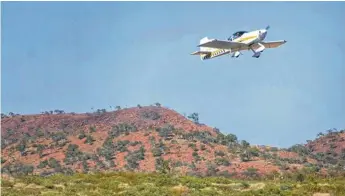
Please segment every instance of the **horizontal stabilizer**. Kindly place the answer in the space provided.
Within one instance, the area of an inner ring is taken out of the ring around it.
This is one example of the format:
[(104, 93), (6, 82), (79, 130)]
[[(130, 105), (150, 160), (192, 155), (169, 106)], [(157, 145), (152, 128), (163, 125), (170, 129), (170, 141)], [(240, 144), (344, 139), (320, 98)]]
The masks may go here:
[(192, 55), (204, 55), (211, 54), (211, 52), (209, 51), (197, 51), (192, 53), (190, 54)]

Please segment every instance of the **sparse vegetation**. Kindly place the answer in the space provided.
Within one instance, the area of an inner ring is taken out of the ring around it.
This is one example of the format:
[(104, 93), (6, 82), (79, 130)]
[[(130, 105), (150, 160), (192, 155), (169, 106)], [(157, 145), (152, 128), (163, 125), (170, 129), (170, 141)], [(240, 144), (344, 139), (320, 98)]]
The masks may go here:
[(155, 111), (145, 111), (147, 110), (143, 111), (142, 110), (141, 115), (144, 119), (157, 120), (161, 117), (159, 113)]
[(331, 195), (344, 195), (345, 191), (343, 187), (344, 179), (322, 179), (314, 178), (313, 182), (297, 182), (293, 179), (284, 180), (279, 182), (271, 180), (259, 181), (249, 180), (245, 181), (241, 180), (237, 180), (221, 177), (200, 177), (184, 176), (176, 177), (168, 174), (168, 166), (162, 170), (161, 174), (127, 173), (88, 174), (58, 175), (45, 177), (33, 176), (20, 177), (14, 182), (6, 180), (2, 180), (2, 195), (11, 195), (24, 196), (33, 194), (38, 195), (52, 193), (59, 195), (73, 195), (77, 193), (81, 195), (95, 195), (95, 189), (99, 195), (115, 194), (132, 195), (196, 195), (228, 195), (235, 196), (258, 195), (310, 195), (314, 193), (328, 193)]
[(127, 165), (126, 163), (126, 168), (130, 170), (134, 170), (138, 168), (139, 164), (139, 160), (140, 161), (145, 159), (145, 149), (142, 147), (140, 147), (140, 149), (136, 151), (131, 152), (130, 151), (126, 157)]
[[(17, 177), (16, 182), (2, 181), (2, 192), (6, 195), (19, 195), (23, 193), (36, 195), (53, 189), (57, 195), (73, 195), (77, 192), (86, 195), (100, 194), (104, 195), (120, 193), (124, 195), (180, 195), (184, 193), (189, 195), (306, 195), (314, 191), (322, 191), (338, 194), (345, 192), (341, 186), (336, 183), (331, 186), (325, 185), (330, 183), (329, 179), (339, 182), (344, 182), (345, 151), (341, 142), (344, 142), (343, 130), (339, 131), (333, 129), (319, 135), (316, 140), (307, 140), (307, 144), (294, 145), (287, 149), (251, 145), (247, 140), (239, 140), (235, 134), (222, 134), (219, 129), (200, 125), (198, 112), (188, 116), (193, 122), (188, 121), (177, 114), (173, 118), (169, 117), (170, 111), (165, 113), (164, 108), (137, 106), (141, 108), (127, 108), (121, 111), (108, 112), (104, 109), (98, 110), (92, 114), (88, 113), (84, 116), (77, 114), (70, 119), (66, 119), (63, 111), (45, 112), (41, 115), (50, 120), (49, 126), (45, 125), (39, 115), (33, 116), (17, 115), (13, 113), (8, 115), (2, 114), (3, 123), (1, 146), (4, 153), (1, 159), (3, 174)], [(97, 172), (122, 171), (145, 171), (147, 169), (157, 174), (125, 173), (116, 173), (106, 174)], [(92, 183), (93, 188), (84, 188), (90, 185), (81, 185), (71, 186), (68, 182)], [(13, 185), (21, 180), (31, 188), (22, 188)], [(185, 171), (189, 176), (181, 176), (180, 171)], [(54, 185), (59, 183), (65, 188), (56, 188)], [(37, 182), (36, 186), (44, 186), (36, 189), (33, 185)], [(269, 174), (273, 170), (278, 170), (273, 174)], [(130, 188), (126, 188), (126, 183), (130, 184)], [(83, 175), (90, 172), (95, 174)], [(41, 178), (33, 174), (46, 177)], [(100, 177), (95, 180), (93, 176)], [(24, 175), (28, 177), (18, 177)], [(53, 178), (55, 183), (51, 183)]]

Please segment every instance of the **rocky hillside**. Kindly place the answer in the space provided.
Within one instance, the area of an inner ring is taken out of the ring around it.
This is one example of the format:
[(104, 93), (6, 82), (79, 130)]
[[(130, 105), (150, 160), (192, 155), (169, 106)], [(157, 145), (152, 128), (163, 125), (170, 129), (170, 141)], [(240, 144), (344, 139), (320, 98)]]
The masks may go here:
[(97, 110), (96, 112), (83, 114), (68, 113), (58, 110), (47, 112), (37, 115), (18, 115), (11, 113), (7, 115), (2, 114), (1, 129), (1, 164), (2, 172), (10, 175), (27, 174), (33, 173), (43, 175), (59, 172), (65, 173), (103, 171), (122, 171), (126, 170), (151, 172), (155, 171), (199, 175), (218, 175), (242, 177), (253, 177), (272, 173), (291, 172), (305, 167), (316, 172), (327, 171), (337, 165), (342, 165), (341, 159), (344, 159), (344, 133), (333, 132), (305, 145), (296, 145), (288, 149), (260, 146), (251, 146), (246, 140), (240, 140), (233, 134), (223, 134), (217, 129), (199, 123), (198, 114), (194, 113), (186, 117), (170, 109), (165, 108), (157, 104), (156, 106), (136, 107), (124, 109), (118, 108), (114, 111)]

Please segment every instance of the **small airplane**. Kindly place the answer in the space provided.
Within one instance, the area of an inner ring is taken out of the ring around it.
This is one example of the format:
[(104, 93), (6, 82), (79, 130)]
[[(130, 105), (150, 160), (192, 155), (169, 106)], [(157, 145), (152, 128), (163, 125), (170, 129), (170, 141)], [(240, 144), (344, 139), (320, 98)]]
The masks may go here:
[(270, 41), (267, 42), (263, 41), (266, 38), (267, 32), (270, 27), (270, 25), (263, 29), (247, 32), (249, 31), (237, 31), (230, 37), (226, 40), (209, 39), (208, 37), (205, 37), (200, 40), (200, 45), (197, 46), (200, 47), (200, 50), (195, 52), (191, 53), (191, 55), (200, 55), (201, 60), (205, 60), (210, 59), (221, 56), (227, 54), (231, 55), (231, 57), (237, 58), (242, 55), (241, 51), (246, 50), (250, 50), (254, 53), (252, 57), (259, 58), (262, 52), (267, 48), (276, 48), (283, 44), (287, 42), (286, 40)]

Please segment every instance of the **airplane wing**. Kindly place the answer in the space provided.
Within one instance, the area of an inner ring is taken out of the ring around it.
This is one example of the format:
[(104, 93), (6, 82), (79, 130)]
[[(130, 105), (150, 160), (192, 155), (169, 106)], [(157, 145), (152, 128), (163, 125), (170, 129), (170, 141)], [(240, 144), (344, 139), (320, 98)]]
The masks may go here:
[(275, 48), (280, 46), (281, 45), (286, 43), (288, 41), (284, 40), (277, 40), (279, 41), (274, 41), (262, 42), (261, 44), (265, 46), (265, 48)]
[(220, 49), (224, 49), (231, 50), (240, 48), (245, 47), (247, 47), (247, 44), (235, 42), (219, 40), (215, 39), (213, 39), (208, 42), (198, 45), (198, 47), (206, 47)]
[(210, 54), (212, 53), (209, 51), (197, 51), (190, 54), (192, 55), (196, 55), (207, 54), (205, 55)]

